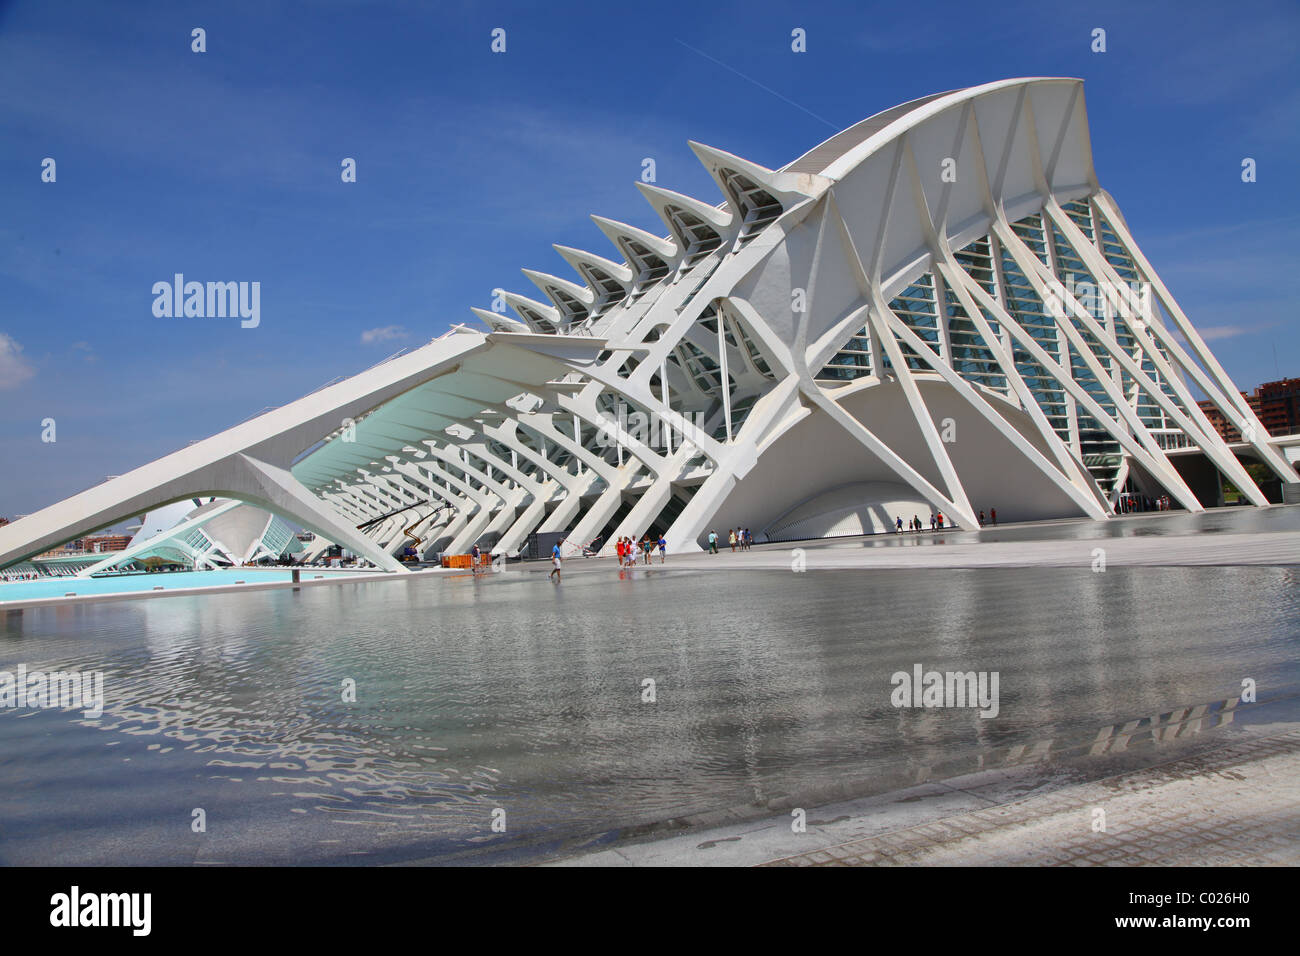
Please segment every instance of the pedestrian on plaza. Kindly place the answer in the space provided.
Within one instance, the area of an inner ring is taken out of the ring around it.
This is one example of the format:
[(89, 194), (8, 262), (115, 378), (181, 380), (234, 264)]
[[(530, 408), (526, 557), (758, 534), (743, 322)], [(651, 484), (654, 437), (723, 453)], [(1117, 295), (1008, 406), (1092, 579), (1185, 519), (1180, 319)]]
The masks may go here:
[(938, 530), (944, 530), (944, 516), (940, 510), (937, 517)]
[(657, 541), (661, 560), (661, 564), (663, 564), (665, 560), (666, 550), (666, 540), (663, 534), (661, 533)]
[(995, 526), (997, 525), (997, 513), (994, 507), (990, 512), (991, 523)]
[(934, 531), (936, 527), (936, 518), (934, 513), (932, 512), (930, 516), (930, 526), (932, 531)]
[(480, 569), (481, 553), (476, 542), (471, 549), (472, 567), (472, 573), (478, 574)]
[(551, 557), (553, 565), (553, 569), (550, 573), (549, 577), (559, 583), (561, 576), (561, 551), (560, 544), (562, 543), (557, 541), (553, 546)]
[(902, 534), (902, 523), (901, 516), (896, 516), (896, 533)]
[(711, 530), (708, 537), (709, 549), (709, 553), (714, 554), (718, 553), (717, 542), (718, 536), (715, 530)]
[(979, 523), (982, 528), (986, 522), (986, 517), (985, 512), (981, 509), (979, 516)]
[(729, 531), (729, 543), (731, 552), (735, 553), (737, 538), (734, 528)]

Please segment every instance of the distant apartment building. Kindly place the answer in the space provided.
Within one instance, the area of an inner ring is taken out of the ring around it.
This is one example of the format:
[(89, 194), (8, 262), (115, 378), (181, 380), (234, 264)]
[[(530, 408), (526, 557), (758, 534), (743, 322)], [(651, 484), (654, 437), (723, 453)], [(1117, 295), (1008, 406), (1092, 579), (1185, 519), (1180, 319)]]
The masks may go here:
[(103, 535), (82, 538), (84, 550), (89, 553), (99, 553), (123, 550), (129, 546), (131, 539), (129, 535)]
[(1300, 432), (1300, 378), (1291, 378), (1261, 385), (1257, 390), (1258, 404), (1255, 409), (1257, 415), (1270, 435), (1282, 435)]
[(130, 536), (124, 535), (95, 535), (71, 540), (59, 548), (53, 549), (36, 556), (38, 558), (55, 558), (78, 554), (107, 553), (126, 549), (129, 545), (131, 540)]
[[(1300, 433), (1300, 378), (1289, 378), (1260, 385), (1253, 394), (1241, 393), (1269, 435), (1276, 436)], [(1240, 433), (1210, 401), (1200, 401), (1199, 405), (1210, 423), (1225, 441), (1236, 442), (1241, 440)]]
[(83, 539), (78, 538), (67, 542), (62, 546), (42, 553), (35, 556), (38, 559), (53, 558), (75, 554), (83, 553)]

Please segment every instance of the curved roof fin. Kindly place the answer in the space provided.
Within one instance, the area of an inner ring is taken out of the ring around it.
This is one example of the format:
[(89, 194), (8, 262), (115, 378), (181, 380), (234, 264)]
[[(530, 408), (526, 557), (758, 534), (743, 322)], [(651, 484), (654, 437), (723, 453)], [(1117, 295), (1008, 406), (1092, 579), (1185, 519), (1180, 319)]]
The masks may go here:
[(552, 247), (585, 279), (584, 267), (594, 267), (625, 287), (630, 290), (635, 274), (626, 264), (618, 263), (595, 254), (571, 247), (556, 244)]
[(544, 333), (554, 332), (560, 328), (562, 316), (559, 310), (553, 306), (513, 293), (502, 291), (501, 298), (514, 309), (533, 331)]
[(527, 325), (503, 314), (471, 306), (471, 311), (494, 331), (513, 332), (525, 332), (530, 329)]
[(673, 208), (682, 210), (700, 219), (724, 239), (731, 230), (736, 218), (730, 209), (721, 209), (691, 197), (647, 183), (637, 181), (636, 185), (643, 195), (669, 227), (680, 246), (691, 246), (694, 237), (682, 234), (682, 223), (670, 213)]
[[(562, 279), (553, 275), (525, 268), (520, 271), (545, 294), (554, 301), (555, 297), (549, 289), (554, 288), (566, 293), (577, 300), (584, 306), (589, 307), (595, 301), (595, 296), (592, 290), (585, 285), (578, 285), (568, 280)], [(563, 304), (555, 301), (556, 306), (563, 308)]]
[(636, 227), (597, 215), (591, 215), (592, 220), (625, 256), (636, 271), (640, 272), (643, 267), (637, 263), (637, 256), (629, 255), (625, 240), (631, 240), (644, 246), (671, 266), (675, 265), (682, 255), (676, 243), (666, 238), (659, 237)]
[(819, 176), (775, 171), (732, 154), (694, 141), (688, 141), (688, 145), (728, 198), (729, 203), (734, 209), (740, 198), (728, 182), (727, 172), (739, 173), (767, 190), (787, 208), (803, 198), (820, 195), (830, 184), (830, 180)]

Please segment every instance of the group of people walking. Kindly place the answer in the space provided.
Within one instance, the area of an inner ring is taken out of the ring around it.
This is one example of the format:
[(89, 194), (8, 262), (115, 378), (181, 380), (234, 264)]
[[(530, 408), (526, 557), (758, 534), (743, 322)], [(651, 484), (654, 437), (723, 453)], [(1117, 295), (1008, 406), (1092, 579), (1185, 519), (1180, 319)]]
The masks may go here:
[[(930, 513), (930, 528), (933, 531), (945, 529), (945, 517), (942, 512)], [(992, 525), (997, 526), (997, 509), (991, 509), (988, 517), (982, 509), (978, 517), (980, 525), (983, 526), (991, 520)], [(907, 531), (912, 532), (923, 532), (923, 524), (919, 516), (914, 515), (909, 521)], [(902, 516), (896, 516), (895, 527), (896, 533), (904, 533)]]
[(1162, 495), (1156, 498), (1132, 493), (1122, 493), (1119, 498), (1115, 512), (1121, 514), (1151, 511), (1171, 511), (1172, 501), (1168, 495)]
[(24, 572), (18, 573), (0, 575), (0, 580), (6, 583), (35, 580), (40, 580), (47, 577), (60, 576), (57, 572), (53, 573), (42, 574), (35, 572)]
[(644, 564), (650, 564), (654, 549), (658, 549), (661, 565), (665, 561), (667, 541), (661, 533), (657, 539), (648, 534), (640, 543), (630, 537), (620, 538), (616, 543), (616, 552), (620, 568), (636, 566), (639, 558)]
[[(640, 543), (631, 537), (622, 537), (617, 540), (615, 549), (620, 569), (633, 567), (640, 561), (645, 564), (650, 564), (653, 552), (658, 549), (661, 564), (665, 563), (667, 543), (666, 538), (661, 534), (656, 538), (648, 534)], [(562, 572), (562, 559), (561, 544), (566, 543), (557, 541), (552, 547), (551, 556), (552, 570), (549, 575), (552, 580), (559, 583)], [(595, 548), (595, 541), (591, 546), (582, 548), (584, 555)]]
[[(943, 530), (945, 521), (944, 515), (940, 512), (930, 514), (930, 527), (932, 531), (937, 530)], [(914, 515), (908, 522), (908, 532), (920, 532), (924, 529), (920, 517)], [(904, 533), (902, 516), (896, 516), (895, 529), (897, 533)]]
[[(736, 550), (748, 550), (752, 547), (753, 541), (752, 534), (748, 528), (733, 528), (728, 531), (728, 543), (733, 554)], [(712, 530), (708, 534), (709, 553), (714, 554), (719, 553), (719, 537), (716, 531)]]

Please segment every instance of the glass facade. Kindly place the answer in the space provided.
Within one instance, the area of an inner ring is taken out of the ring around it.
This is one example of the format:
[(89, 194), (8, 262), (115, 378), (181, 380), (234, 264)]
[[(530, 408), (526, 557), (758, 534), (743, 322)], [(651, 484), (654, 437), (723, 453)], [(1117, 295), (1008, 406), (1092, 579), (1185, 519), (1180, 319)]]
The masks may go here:
[[(962, 271), (1009, 314), (1052, 359), (1068, 368), (1071, 377), (1108, 416), (1116, 416), (1115, 401), (1107, 387), (1120, 390), (1146, 428), (1151, 429), (1162, 447), (1179, 447), (1187, 441), (1178, 426), (1120, 365), (1074, 311), (1064, 312), (1060, 321), (1069, 321), (1090, 353), (1083, 356), (1058, 327), (1058, 321), (1010, 253), (986, 234), (953, 254)], [(1151, 355), (1145, 351), (1115, 301), (1122, 296), (1125, 307), (1152, 309), (1139, 270), (1108, 223), (1088, 198), (1063, 203), (1063, 212), (1123, 280), (1123, 289), (1099, 281), (1063, 231), (1039, 212), (1012, 222), (1012, 231), (1092, 317), (1142, 369), (1176, 407), (1183, 407)], [(1010, 396), (1010, 385), (993, 352), (954, 290), (932, 272), (925, 272), (892, 300), (888, 307), (937, 354), (946, 356), (950, 366), (969, 382)], [(1085, 407), (1069, 398), (1063, 384), (1000, 326), (996, 314), (977, 304), (991, 334), (1010, 350), (1017, 371), (1058, 436), (1078, 454), (1105, 493), (1112, 494), (1121, 475), (1122, 447)], [(874, 373), (871, 330), (866, 324), (826, 362), (815, 380), (824, 385), (842, 384)], [(910, 370), (926, 373), (932, 369), (910, 346), (898, 342)], [(887, 355), (881, 355), (880, 369), (892, 367)], [(1099, 381), (1093, 362), (1106, 381)]]

